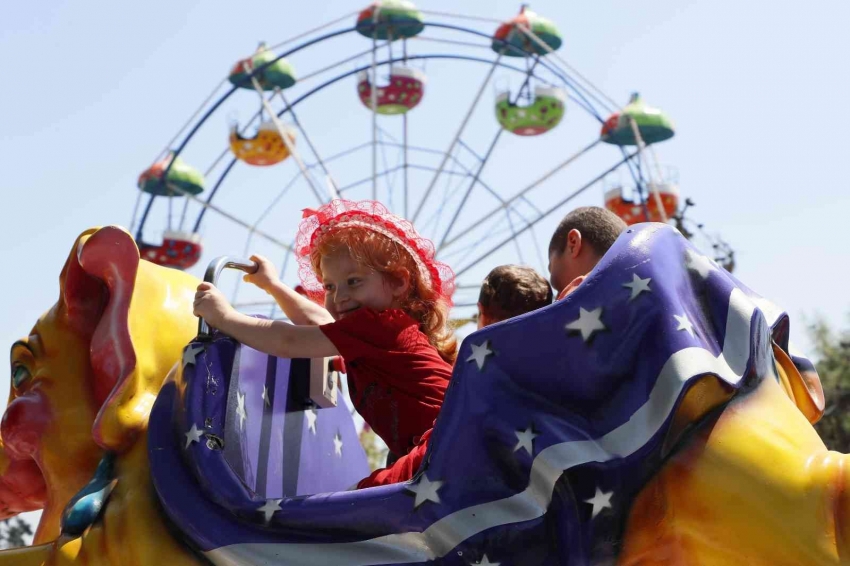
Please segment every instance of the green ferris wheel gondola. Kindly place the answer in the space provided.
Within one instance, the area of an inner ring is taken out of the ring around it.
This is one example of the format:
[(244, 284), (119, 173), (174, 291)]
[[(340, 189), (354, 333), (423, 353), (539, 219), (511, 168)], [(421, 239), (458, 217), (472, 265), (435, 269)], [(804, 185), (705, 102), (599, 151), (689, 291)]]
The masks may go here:
[(234, 86), (253, 90), (254, 86), (249, 75), (256, 69), (263, 68), (255, 74), (261, 88), (268, 91), (277, 88), (285, 89), (293, 86), (296, 82), (295, 72), (292, 64), (283, 58), (275, 60), (277, 56), (266, 48), (265, 44), (261, 43), (254, 55), (239, 61), (235, 64), (230, 73), (228, 79)]
[(425, 28), (422, 15), (417, 9), (413, 3), (407, 0), (381, 0), (373, 4), (359, 14), (356, 26), (357, 32), (370, 39), (389, 40), (404, 39), (416, 36)]
[(510, 101), (510, 92), (501, 93), (496, 100), (496, 116), (499, 123), (504, 129), (514, 134), (522, 136), (536, 136), (547, 132), (555, 128), (561, 121), (565, 113), (566, 94), (562, 89), (550, 87), (539, 86), (535, 88), (533, 101), (524, 107)]
[[(193, 195), (197, 195), (204, 191), (204, 177), (200, 171), (182, 161), (179, 157), (175, 157), (171, 151), (166, 157), (152, 165), (141, 174), (138, 180), (138, 188), (144, 192), (154, 195), (167, 197), (182, 196), (186, 193)], [(163, 182), (163, 175), (168, 167), (171, 163), (166, 180)]]
[[(551, 51), (555, 51), (562, 45), (562, 38), (554, 23), (523, 6), (518, 15), (499, 26), (494, 35), (491, 47), (494, 52), (514, 57), (526, 57), (532, 55), (545, 55)], [(545, 45), (542, 45), (523, 30), (528, 30)]]
[(675, 132), (673, 123), (667, 115), (660, 110), (649, 106), (645, 104), (638, 93), (633, 93), (629, 102), (621, 112), (612, 114), (604, 123), (601, 133), (601, 140), (607, 143), (620, 146), (637, 145), (632, 121), (635, 125), (644, 144), (652, 144), (672, 138)]

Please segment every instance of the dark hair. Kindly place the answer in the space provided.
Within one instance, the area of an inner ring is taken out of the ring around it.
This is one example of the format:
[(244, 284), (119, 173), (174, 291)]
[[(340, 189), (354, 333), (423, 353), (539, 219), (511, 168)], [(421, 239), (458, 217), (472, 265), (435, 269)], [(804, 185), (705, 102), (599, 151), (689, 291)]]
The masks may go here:
[(489, 320), (496, 322), (508, 319), (537, 309), (550, 304), (553, 298), (553, 292), (547, 281), (533, 269), (528, 267), (515, 265), (505, 265), (494, 268), (487, 276), (482, 285), (479, 296), (482, 312)]
[(549, 255), (556, 251), (560, 256), (564, 251), (566, 246), (568, 233), (575, 228), (581, 233), (582, 241), (588, 244), (600, 258), (604, 255), (627, 226), (625, 222), (611, 211), (600, 207), (591, 206), (577, 208), (566, 215), (555, 230), (549, 245)]

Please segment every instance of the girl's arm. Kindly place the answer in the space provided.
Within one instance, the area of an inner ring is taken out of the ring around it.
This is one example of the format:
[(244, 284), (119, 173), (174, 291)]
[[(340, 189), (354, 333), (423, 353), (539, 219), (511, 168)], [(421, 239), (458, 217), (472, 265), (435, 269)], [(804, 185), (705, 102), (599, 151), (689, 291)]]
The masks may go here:
[(278, 279), (275, 266), (263, 256), (253, 255), (250, 258), (258, 264), (257, 272), (244, 276), (245, 281), (254, 284), (271, 295), (289, 319), (296, 325), (320, 325), (335, 322), (327, 310), (297, 293)]
[(320, 325), (335, 322), (327, 310), (301, 295), (288, 286), (279, 281), (274, 281), (264, 290), (271, 295), (289, 319), (296, 325)]
[(300, 326), (278, 321), (253, 318), (240, 313), (233, 309), (221, 293), (211, 283), (201, 283), (198, 288), (194, 303), (194, 315), (203, 317), (207, 323), (251, 348), (274, 356), (288, 358), (316, 358), (337, 355), (338, 351), (331, 341), (327, 338), (318, 326)]

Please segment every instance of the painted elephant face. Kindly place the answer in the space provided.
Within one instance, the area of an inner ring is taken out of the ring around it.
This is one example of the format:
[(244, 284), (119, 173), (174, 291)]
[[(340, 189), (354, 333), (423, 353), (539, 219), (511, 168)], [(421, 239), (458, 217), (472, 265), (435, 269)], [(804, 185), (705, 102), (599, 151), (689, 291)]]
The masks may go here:
[(190, 310), (196, 280), (185, 274), (140, 261), (138, 249), (130, 235), (115, 226), (85, 231), (76, 241), (60, 277), (60, 300), (40, 318), (29, 335), (13, 344), (10, 357), (12, 384), (8, 405), (0, 427), (0, 518), (39, 508), (45, 508), (36, 541), (52, 540), (58, 534), (60, 513), (69, 499), (88, 482), (104, 451), (123, 452), (146, 430), (148, 414), (165, 375), (177, 359), (184, 344), (194, 335), (195, 320)]

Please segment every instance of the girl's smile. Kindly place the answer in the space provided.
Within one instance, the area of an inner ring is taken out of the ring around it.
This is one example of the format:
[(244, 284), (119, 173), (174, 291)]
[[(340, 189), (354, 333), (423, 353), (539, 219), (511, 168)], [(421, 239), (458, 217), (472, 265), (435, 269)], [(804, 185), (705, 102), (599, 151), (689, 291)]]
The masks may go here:
[(321, 268), (325, 293), (325, 307), (335, 320), (340, 320), (363, 306), (378, 311), (396, 307), (397, 300), (407, 289), (408, 285), (402, 280), (395, 284), (381, 274), (354, 261), (346, 250), (341, 250), (335, 253), (321, 258)]

